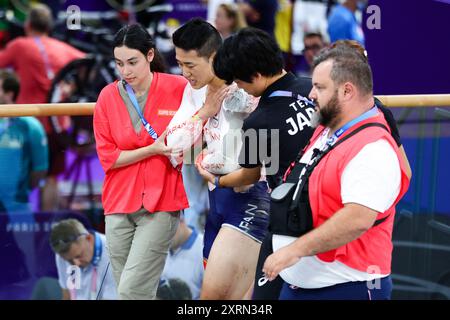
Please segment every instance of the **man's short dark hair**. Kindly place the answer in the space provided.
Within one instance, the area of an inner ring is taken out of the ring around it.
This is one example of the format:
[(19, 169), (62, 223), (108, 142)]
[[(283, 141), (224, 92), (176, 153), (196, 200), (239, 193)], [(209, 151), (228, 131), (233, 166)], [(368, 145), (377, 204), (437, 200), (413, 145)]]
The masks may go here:
[(16, 101), (18, 95), (20, 90), (20, 84), (18, 79), (13, 73), (5, 71), (1, 71), (0, 74), (0, 80), (2, 80), (2, 89), (4, 93), (12, 92), (13, 94), (13, 101)]
[(214, 71), (217, 76), (229, 83), (236, 79), (247, 82), (252, 82), (252, 78), (258, 73), (263, 76), (270, 77), (280, 74), (283, 69), (283, 60), (282, 53), (274, 38), (264, 31), (251, 27), (247, 27), (226, 39), (214, 58)]
[(307, 34), (306, 32), (303, 39), (313, 38), (317, 37), (318, 39), (319, 37), (321, 41), (324, 42), (323, 35), (319, 32), (308, 32)]
[(200, 58), (201, 57), (208, 58), (218, 50), (222, 43), (222, 39), (218, 31), (208, 22), (200, 18), (193, 18), (186, 23), (174, 32), (172, 38), (175, 46), (186, 51), (195, 50)]
[(320, 64), (330, 59), (333, 63), (330, 76), (334, 83), (338, 85), (348, 82), (352, 83), (360, 90), (363, 95), (373, 94), (373, 83), (372, 72), (366, 57), (364, 59), (360, 52), (350, 46), (341, 45), (324, 49), (314, 59), (312, 67), (313, 69)]
[(44, 33), (48, 33), (52, 30), (53, 26), (53, 19), (52, 14), (50, 9), (47, 5), (41, 4), (33, 5), (28, 15), (28, 20), (31, 28), (36, 31)]

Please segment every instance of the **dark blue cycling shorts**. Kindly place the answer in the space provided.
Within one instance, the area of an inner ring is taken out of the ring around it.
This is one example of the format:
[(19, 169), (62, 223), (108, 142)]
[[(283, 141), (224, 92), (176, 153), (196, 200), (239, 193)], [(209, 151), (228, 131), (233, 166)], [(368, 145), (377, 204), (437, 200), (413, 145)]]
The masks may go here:
[(207, 260), (213, 243), (222, 226), (227, 226), (239, 231), (258, 242), (261, 243), (265, 236), (268, 230), (270, 201), (267, 184), (264, 180), (257, 183), (246, 192), (238, 193), (231, 188), (216, 188), (212, 191), (209, 191), (210, 210), (207, 216), (205, 228), (203, 256)]

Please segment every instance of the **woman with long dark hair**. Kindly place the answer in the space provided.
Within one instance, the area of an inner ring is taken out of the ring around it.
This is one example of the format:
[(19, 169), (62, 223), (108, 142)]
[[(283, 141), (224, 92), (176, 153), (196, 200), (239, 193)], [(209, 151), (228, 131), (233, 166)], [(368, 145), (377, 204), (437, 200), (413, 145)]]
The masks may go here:
[(106, 226), (106, 235), (112, 268), (120, 299), (154, 299), (169, 246), (176, 231), (179, 221), (179, 212), (188, 205), (180, 171), (171, 165), (168, 158), (172, 151), (165, 143), (165, 130), (180, 105), (187, 81), (183, 77), (161, 73), (164, 69), (160, 56), (150, 35), (142, 26), (137, 24), (124, 27), (114, 36), (114, 57), (121, 79), (106, 86), (101, 92), (95, 107), (94, 116), (94, 128), (97, 152), (105, 174), (102, 197)]

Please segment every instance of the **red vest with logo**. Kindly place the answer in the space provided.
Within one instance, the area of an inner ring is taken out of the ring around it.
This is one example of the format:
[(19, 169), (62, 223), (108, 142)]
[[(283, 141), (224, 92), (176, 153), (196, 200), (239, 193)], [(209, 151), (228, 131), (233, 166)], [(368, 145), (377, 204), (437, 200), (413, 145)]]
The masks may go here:
[[(398, 157), (401, 170), (401, 185), (399, 194), (392, 206), (387, 211), (379, 213), (377, 220), (388, 217), (385, 221), (371, 228), (358, 238), (336, 249), (316, 255), (319, 259), (325, 262), (339, 261), (349, 267), (363, 272), (389, 274), (391, 270), (392, 232), (395, 213), (395, 206), (406, 192), (409, 185), (409, 179), (406, 174), (405, 166), (397, 145), (388, 131), (379, 127), (368, 127), (347, 140), (325, 155), (311, 174), (309, 182), (309, 196), (313, 217), (313, 227), (315, 228), (321, 225), (339, 210), (344, 207), (341, 196), (341, 177), (347, 165), (359, 152), (365, 146), (380, 139), (385, 139), (394, 149)], [(362, 125), (375, 122), (380, 123), (389, 128), (382, 113), (380, 112), (376, 115), (358, 123), (346, 131), (340, 138), (344, 137)], [(310, 147), (317, 140), (324, 128), (318, 126), (311, 140)]]
[[(117, 213), (134, 213), (143, 206), (150, 212), (165, 211), (169, 212), (176, 211), (189, 207), (188, 201), (184, 188), (181, 173), (171, 165), (168, 157), (161, 155), (154, 155), (129, 165), (112, 169), (120, 154), (124, 150), (133, 150), (153, 144), (153, 140), (142, 125), (139, 134), (137, 134), (130, 119), (128, 110), (121, 96), (116, 82), (106, 86), (100, 94), (94, 110), (94, 129), (97, 153), (101, 164), (105, 172), (105, 179), (102, 194), (102, 199), (105, 215)], [(187, 80), (180, 76), (154, 72), (144, 112), (144, 116), (160, 137), (180, 106)]]

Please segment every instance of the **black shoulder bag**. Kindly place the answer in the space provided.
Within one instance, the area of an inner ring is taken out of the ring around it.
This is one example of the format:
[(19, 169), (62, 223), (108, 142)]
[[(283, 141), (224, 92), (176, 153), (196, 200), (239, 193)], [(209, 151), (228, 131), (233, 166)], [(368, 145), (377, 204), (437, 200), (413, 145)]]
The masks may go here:
[[(309, 201), (308, 186), (309, 177), (322, 158), (333, 149), (354, 135), (368, 127), (380, 127), (390, 132), (383, 124), (377, 123), (366, 123), (338, 141), (334, 144), (330, 146), (328, 145), (324, 150), (314, 149), (312, 159), (308, 164), (300, 163), (299, 161), (305, 151), (301, 152), (295, 161), (291, 165), (288, 170), (291, 170), (286, 179), (286, 181), (277, 187), (271, 192), (270, 217), (269, 230), (274, 234), (298, 237), (308, 232), (313, 229), (312, 212)], [(374, 227), (388, 218), (385, 217), (376, 221)]]

